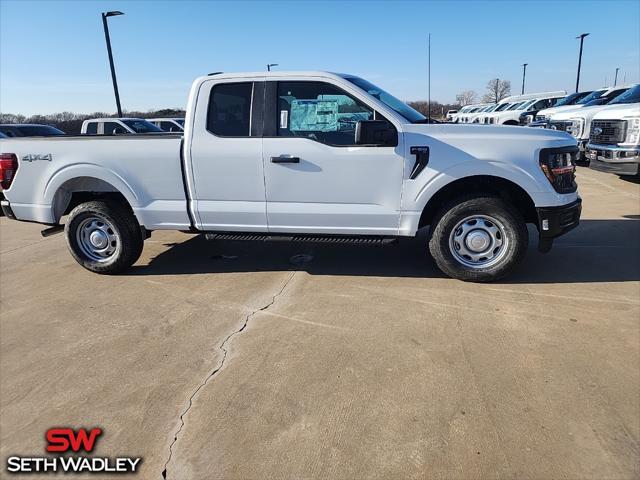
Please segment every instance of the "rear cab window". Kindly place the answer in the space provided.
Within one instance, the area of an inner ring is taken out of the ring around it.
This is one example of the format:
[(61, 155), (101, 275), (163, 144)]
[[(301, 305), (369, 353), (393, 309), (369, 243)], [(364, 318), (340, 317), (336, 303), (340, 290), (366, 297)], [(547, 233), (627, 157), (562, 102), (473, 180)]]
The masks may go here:
[(211, 91), (210, 96), (207, 115), (207, 130), (212, 134), (223, 137), (249, 137), (251, 125), (251, 106), (253, 90), (253, 82), (242, 82), (238, 83), (223, 83), (214, 85)]

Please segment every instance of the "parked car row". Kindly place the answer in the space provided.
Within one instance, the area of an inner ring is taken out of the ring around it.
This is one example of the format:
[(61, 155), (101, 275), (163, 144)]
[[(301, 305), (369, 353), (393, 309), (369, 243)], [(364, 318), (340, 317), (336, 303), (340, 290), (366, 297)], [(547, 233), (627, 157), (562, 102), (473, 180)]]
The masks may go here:
[[(184, 131), (184, 118), (156, 118), (147, 120), (139, 118), (96, 118), (83, 121), (80, 134), (99, 135), (116, 135), (162, 133), (179, 133)], [(37, 124), (0, 124), (0, 138), (27, 137), (44, 137), (65, 135), (64, 131), (49, 125)]]
[(625, 175), (640, 175), (640, 84), (600, 88), (593, 91), (578, 92), (567, 95), (565, 91), (536, 93), (508, 97), (495, 104), (484, 104), (468, 105), (457, 111), (448, 111), (447, 118), (451, 123), (501, 125), (515, 125), (544, 128), (567, 132), (575, 138), (578, 144), (579, 152), (578, 161), (589, 165), (595, 169)]
[(640, 83), (632, 86), (618, 87), (606, 90), (592, 103), (542, 113), (546, 120), (535, 123), (550, 129), (564, 131), (570, 134), (577, 140), (580, 153), (580, 161), (590, 164), (591, 168), (623, 175), (640, 175)]

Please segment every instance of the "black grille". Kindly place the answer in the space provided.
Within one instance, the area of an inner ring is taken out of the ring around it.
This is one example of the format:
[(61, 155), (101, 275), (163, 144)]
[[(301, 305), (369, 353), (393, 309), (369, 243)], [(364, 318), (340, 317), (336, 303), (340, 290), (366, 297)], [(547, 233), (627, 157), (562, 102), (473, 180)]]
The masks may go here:
[(590, 143), (603, 145), (612, 144), (616, 144), (624, 142), (626, 134), (626, 121), (622, 120), (595, 120), (591, 122)]
[(550, 128), (555, 130), (562, 131), (566, 132), (571, 125), (572, 125), (572, 121), (551, 121), (550, 124)]

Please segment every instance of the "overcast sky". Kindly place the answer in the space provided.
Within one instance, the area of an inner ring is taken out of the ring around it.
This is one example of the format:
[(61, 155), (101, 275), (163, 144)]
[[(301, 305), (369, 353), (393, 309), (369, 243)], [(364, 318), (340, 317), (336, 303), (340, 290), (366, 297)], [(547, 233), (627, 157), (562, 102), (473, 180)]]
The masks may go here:
[(457, 92), (470, 88), (482, 94), (489, 79), (497, 77), (511, 80), (514, 94), (521, 90), (522, 63), (528, 63), (526, 91), (574, 90), (580, 33), (589, 32), (584, 48), (581, 91), (612, 84), (616, 66), (621, 68), (618, 83), (640, 81), (640, 1), (435, 2), (347, 1), (306, 2), (110, 1), (52, 1), (0, 0), (0, 112), (28, 114), (70, 111), (81, 113), (115, 110), (100, 12), (119, 9), (127, 14), (109, 19), (123, 109), (138, 110), (185, 106), (190, 84), (195, 77), (214, 71), (261, 71), (267, 63), (279, 63), (280, 70), (325, 70), (352, 73), (362, 76), (406, 100), (426, 99), (427, 33), (432, 32), (432, 99), (452, 103)]

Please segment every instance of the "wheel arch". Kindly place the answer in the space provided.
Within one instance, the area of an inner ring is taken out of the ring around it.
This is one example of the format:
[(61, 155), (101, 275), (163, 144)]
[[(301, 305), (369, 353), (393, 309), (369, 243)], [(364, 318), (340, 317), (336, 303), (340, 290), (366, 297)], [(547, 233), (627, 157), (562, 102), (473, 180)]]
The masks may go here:
[(501, 198), (516, 208), (523, 216), (526, 223), (537, 223), (537, 213), (534, 201), (524, 188), (512, 181), (505, 178), (492, 175), (474, 175), (455, 180), (443, 186), (429, 199), (422, 211), (419, 222), (418, 228), (430, 225), (440, 208), (445, 204), (460, 196), (472, 194), (490, 194)]
[(48, 202), (51, 206), (54, 222), (58, 223), (63, 215), (67, 214), (78, 205), (88, 201), (100, 199), (110, 199), (118, 202), (124, 205), (132, 212), (134, 212), (133, 206), (135, 201), (135, 197), (131, 191), (125, 188), (119, 188), (111, 182), (104, 179), (92, 176), (76, 176), (67, 179), (58, 185)]

